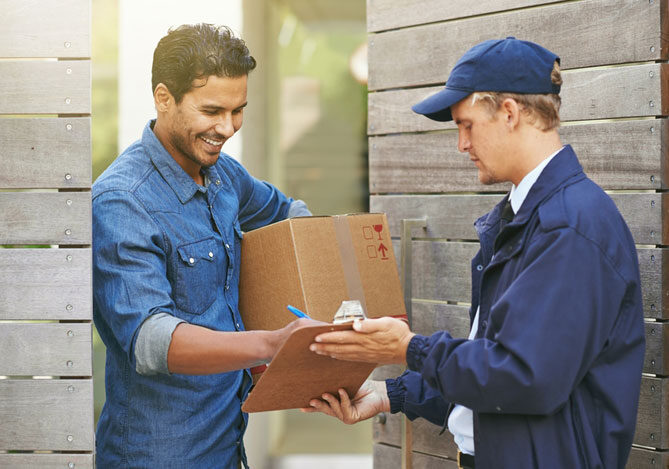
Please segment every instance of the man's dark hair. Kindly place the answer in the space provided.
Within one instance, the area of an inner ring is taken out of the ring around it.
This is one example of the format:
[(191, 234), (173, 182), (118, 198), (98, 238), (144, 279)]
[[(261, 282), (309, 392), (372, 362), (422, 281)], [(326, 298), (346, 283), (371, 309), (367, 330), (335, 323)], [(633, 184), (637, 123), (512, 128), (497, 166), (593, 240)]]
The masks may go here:
[(251, 55), (244, 41), (236, 37), (228, 27), (202, 23), (193, 25), (183, 25), (169, 30), (167, 35), (160, 40), (154, 52), (152, 70), (152, 93), (159, 83), (164, 83), (178, 104), (186, 93), (192, 89), (194, 80), (204, 78), (206, 83), (206, 78), (212, 75), (220, 77), (238, 77), (246, 75), (256, 67), (256, 61)]

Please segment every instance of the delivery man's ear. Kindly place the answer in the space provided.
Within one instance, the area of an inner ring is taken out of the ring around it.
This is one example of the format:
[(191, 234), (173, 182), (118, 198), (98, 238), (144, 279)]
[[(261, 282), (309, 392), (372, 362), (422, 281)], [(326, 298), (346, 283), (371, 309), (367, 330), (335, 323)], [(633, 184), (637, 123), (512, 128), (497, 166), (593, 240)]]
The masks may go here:
[(515, 100), (511, 98), (505, 98), (501, 104), (499, 112), (501, 113), (501, 117), (504, 121), (504, 122), (508, 127), (510, 131), (515, 130), (518, 126), (520, 121), (521, 115), (521, 108)]

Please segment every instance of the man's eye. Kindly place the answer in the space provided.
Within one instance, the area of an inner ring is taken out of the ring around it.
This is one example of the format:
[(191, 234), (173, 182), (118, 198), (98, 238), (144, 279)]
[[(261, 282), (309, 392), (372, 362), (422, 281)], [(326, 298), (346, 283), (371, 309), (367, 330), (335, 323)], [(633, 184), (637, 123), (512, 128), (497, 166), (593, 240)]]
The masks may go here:
[(202, 112), (208, 115), (215, 115), (217, 112), (213, 110), (205, 110)]

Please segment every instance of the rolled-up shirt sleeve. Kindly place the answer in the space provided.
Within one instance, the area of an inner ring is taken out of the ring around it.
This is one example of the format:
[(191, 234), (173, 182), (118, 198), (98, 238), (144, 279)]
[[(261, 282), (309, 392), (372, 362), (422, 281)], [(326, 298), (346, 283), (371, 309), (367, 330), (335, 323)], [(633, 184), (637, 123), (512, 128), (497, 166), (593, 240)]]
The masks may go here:
[(123, 350), (132, 366), (136, 367), (134, 350), (140, 328), (149, 317), (159, 313), (172, 313), (175, 306), (171, 297), (172, 289), (166, 275), (166, 245), (164, 233), (138, 200), (128, 191), (114, 190), (105, 192), (95, 197), (93, 201), (93, 252), (94, 312), (99, 331), (108, 341), (113, 340)]
[(161, 373), (165, 374), (169, 374), (167, 362), (167, 356), (173, 333), (176, 327), (181, 323), (187, 322), (166, 313), (158, 313), (147, 318), (142, 325), (138, 334), (135, 347), (135, 355), (136, 363), (135, 368), (138, 373), (146, 375), (153, 375)]

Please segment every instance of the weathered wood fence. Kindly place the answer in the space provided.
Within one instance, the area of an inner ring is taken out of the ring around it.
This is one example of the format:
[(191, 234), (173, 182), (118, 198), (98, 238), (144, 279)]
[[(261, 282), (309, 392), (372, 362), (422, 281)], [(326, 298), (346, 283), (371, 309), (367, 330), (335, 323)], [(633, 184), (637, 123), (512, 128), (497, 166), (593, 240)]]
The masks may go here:
[(0, 199), (0, 294), (0, 467), (92, 468), (94, 464), (91, 298), (91, 130), (90, 0), (0, 0)]
[[(669, 358), (666, 351), (669, 334), (669, 251), (669, 174), (666, 163), (669, 134), (669, 76), (668, 59), (669, 17), (665, 0), (582, 0), (572, 1), (510, 0), (367, 0), (369, 43), (369, 108), (368, 121), (371, 210), (387, 212), (393, 237), (400, 237), (400, 220), (427, 217), (427, 229), (413, 231), (413, 329), (425, 334), (444, 328), (463, 338), (468, 334), (470, 290), (469, 261), (478, 248), (472, 222), (500, 200), (508, 185), (481, 186), (474, 165), (456, 149), (457, 135), (454, 124), (434, 122), (413, 113), (409, 106), (442, 87), (452, 66), (465, 51), (482, 40), (511, 36), (539, 43), (560, 55), (564, 81), (561, 135), (565, 143), (572, 143), (588, 175), (612, 195), (635, 236), (641, 268), (647, 343), (641, 398), (635, 438), (628, 468), (669, 468)], [(412, 424), (414, 468), (455, 467), (456, 448), (449, 433), (439, 436), (439, 428), (420, 419)], [(375, 469), (400, 467), (400, 417), (388, 415), (385, 423), (375, 422)], [(374, 372), (377, 379), (394, 376), (402, 370), (387, 366)]]

